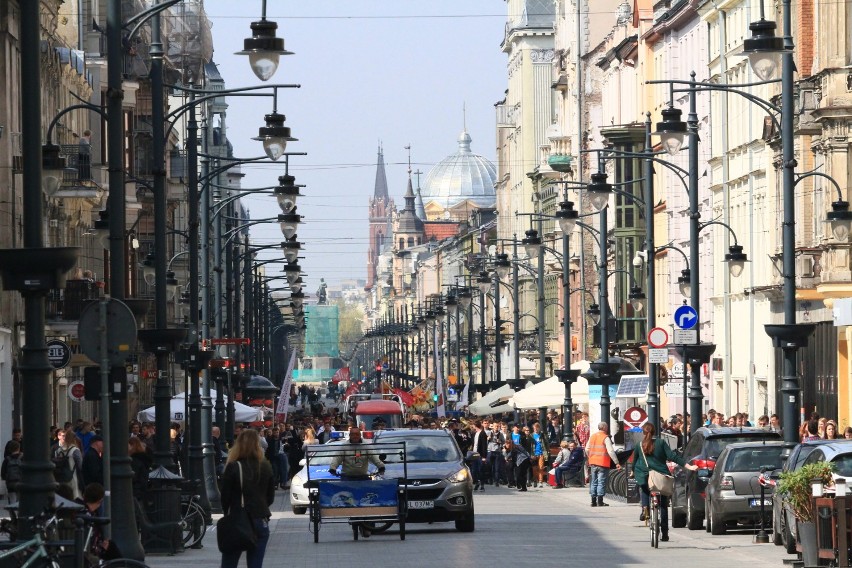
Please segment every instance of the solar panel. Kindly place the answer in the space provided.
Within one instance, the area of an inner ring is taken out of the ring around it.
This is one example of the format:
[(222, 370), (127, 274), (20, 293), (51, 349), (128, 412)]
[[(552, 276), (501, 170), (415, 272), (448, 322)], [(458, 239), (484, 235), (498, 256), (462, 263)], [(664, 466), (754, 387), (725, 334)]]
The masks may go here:
[(619, 383), (616, 398), (637, 398), (646, 396), (648, 389), (650, 379), (648, 375), (627, 375), (622, 377)]

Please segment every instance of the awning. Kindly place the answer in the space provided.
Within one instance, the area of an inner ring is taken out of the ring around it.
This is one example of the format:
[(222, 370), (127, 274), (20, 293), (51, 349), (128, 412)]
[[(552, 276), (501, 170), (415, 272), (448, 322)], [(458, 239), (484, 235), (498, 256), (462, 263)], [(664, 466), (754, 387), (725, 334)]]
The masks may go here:
[[(468, 406), (468, 411), (475, 415), (481, 416), (513, 411), (515, 407), (511, 404), (506, 402), (515, 394), (513, 389), (508, 385), (504, 385), (499, 388), (486, 394), (481, 398)], [(490, 405), (495, 402), (499, 404), (494, 407)]]
[[(543, 407), (554, 408), (561, 408), (564, 402), (564, 385), (554, 376), (538, 384), (531, 385), (514, 395), (512, 401), (516, 409), (530, 409)], [(577, 380), (572, 386), (572, 400), (574, 404), (588, 404), (588, 382), (579, 376)], [(570, 368), (584, 372), (589, 368), (589, 362), (584, 360), (572, 364)]]

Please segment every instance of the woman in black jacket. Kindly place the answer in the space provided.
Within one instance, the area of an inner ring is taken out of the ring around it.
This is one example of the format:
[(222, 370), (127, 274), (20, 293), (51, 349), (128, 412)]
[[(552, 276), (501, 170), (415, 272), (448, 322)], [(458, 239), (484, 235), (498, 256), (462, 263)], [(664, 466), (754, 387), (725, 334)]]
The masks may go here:
[[(223, 474), (221, 499), (224, 514), (228, 514), (231, 508), (240, 505), (242, 496), (245, 508), (254, 525), (257, 543), (254, 549), (247, 552), (247, 568), (261, 568), (269, 535), (268, 521), (271, 515), (269, 507), (275, 500), (275, 488), (271, 466), (264, 456), (258, 432), (253, 429), (245, 429), (240, 434), (229, 453)], [(222, 553), (221, 568), (237, 568), (242, 552)], [(239, 476), (242, 469), (242, 482)]]
[(527, 491), (527, 478), (529, 473), (531, 462), (531, 456), (522, 445), (517, 445), (510, 439), (504, 443), (503, 455), (506, 461), (508, 467), (514, 467), (514, 474), (518, 490), (521, 491)]

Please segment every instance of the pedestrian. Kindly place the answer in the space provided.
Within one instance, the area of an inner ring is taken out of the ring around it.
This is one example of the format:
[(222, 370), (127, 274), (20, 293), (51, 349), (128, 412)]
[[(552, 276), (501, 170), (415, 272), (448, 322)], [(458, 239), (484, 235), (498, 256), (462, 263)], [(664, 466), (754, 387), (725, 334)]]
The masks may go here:
[(825, 439), (832, 439), (830, 440), (841, 438), (838, 432), (838, 428), (837, 423), (833, 420), (828, 420), (826, 424), (825, 431)]
[(583, 473), (584, 457), (583, 450), (573, 441), (562, 441), (560, 444), (561, 449), (553, 464), (555, 471), (555, 482), (554, 489), (566, 487), (572, 485), (581, 487), (584, 485), (583, 480)]
[(483, 426), (482, 422), (477, 420), (473, 424), (474, 432), (472, 440), (472, 448), (467, 455), (475, 490), (484, 491), (483, 469), (487, 461), (488, 444), (487, 433), (483, 431)]
[(533, 430), (529, 437), (532, 454), (532, 465), (533, 487), (545, 486), (547, 471), (546, 465), (549, 455), (549, 449), (550, 445), (546, 434), (542, 431), (540, 423), (537, 422), (533, 424)]
[(319, 441), (319, 443), (324, 444), (332, 439), (332, 433), (336, 432), (332, 424), (331, 416), (324, 417), (322, 426), (318, 430), (316, 436)]
[(81, 426), (80, 430), (76, 433), (81, 443), (81, 447), (84, 457), (88, 451), (92, 438), (96, 435), (92, 428), (92, 424), (88, 421), (84, 421)]
[(103, 438), (98, 435), (93, 435), (89, 441), (89, 449), (84, 453), (82, 465), (83, 486), (85, 487), (92, 483), (97, 483), (103, 486)]
[(130, 437), (128, 443), (128, 454), (131, 460), (131, 468), (133, 472), (132, 484), (133, 494), (134, 498), (144, 507), (146, 502), (147, 494), (147, 487), (150, 473), (153, 467), (153, 459), (148, 453), (144, 445), (138, 437)]
[(494, 422), (488, 435), (487, 444), (487, 457), (491, 471), (491, 478), (495, 487), (499, 487), (501, 483), (505, 485), (508, 483), (505, 471), (505, 461), (502, 456), (502, 449), (506, 440), (500, 429), (500, 423)]
[(81, 499), (83, 494), (82, 470), (83, 458), (79, 440), (71, 428), (58, 431), (58, 444), (53, 454), (54, 470), (55, 479), (60, 486), (66, 486), (72, 495), (72, 499)]
[(226, 455), (222, 448), (220, 437), (221, 437), (221, 429), (217, 426), (213, 426), (211, 429), (211, 435), (212, 447), (217, 478), (220, 477), (224, 469), (224, 466)]
[(18, 446), (18, 451), (23, 451), (22, 432), (20, 428), (14, 428), (12, 432), (12, 437), (6, 444), (4, 451), (4, 458), (8, 457), (11, 453), (10, 449), (12, 442), (16, 442)]
[(6, 484), (7, 492), (7, 496), (9, 504), (17, 502), (17, 493), (18, 485), (22, 479), (22, 454), (20, 445), (17, 441), (13, 440), (6, 445), (6, 449), (10, 452), (4, 459), (0, 468), (0, 477)]
[(591, 506), (608, 506), (604, 499), (608, 474), (612, 464), (615, 463), (617, 469), (621, 469), (609, 433), (609, 425), (605, 422), (599, 422), (598, 431), (590, 437), (585, 449), (586, 454), (590, 468), (590, 484)]
[[(264, 459), (260, 443), (260, 436), (255, 429), (245, 429), (238, 437), (229, 453), (223, 477), (221, 503), (225, 514), (242, 502), (253, 524), (257, 540), (254, 548), (246, 552), (247, 568), (262, 568), (266, 548), (269, 537), (269, 519), (271, 515), (269, 507), (275, 500), (275, 489), (271, 465)], [(222, 553), (221, 568), (237, 568), (242, 552)]]
[(852, 439), (852, 427), (848, 426), (847, 426), (844, 431), (844, 439)]
[[(640, 490), (640, 499), (642, 510), (640, 517), (642, 521), (650, 518), (650, 492), (648, 481), (650, 469), (666, 475), (670, 475), (666, 462), (670, 461), (695, 472), (699, 468), (691, 464), (687, 464), (682, 456), (672, 451), (668, 443), (661, 439), (654, 439), (656, 431), (652, 423), (648, 422), (642, 426), (643, 438), (642, 443), (634, 448), (633, 464), (634, 468), (634, 477)], [(660, 523), (661, 535), (660, 540), (669, 541), (668, 530), (668, 496), (660, 495)]]
[(503, 455), (508, 467), (514, 469), (514, 477), (518, 491), (527, 492), (527, 478), (529, 474), (531, 455), (520, 445), (516, 445), (510, 438), (504, 443)]

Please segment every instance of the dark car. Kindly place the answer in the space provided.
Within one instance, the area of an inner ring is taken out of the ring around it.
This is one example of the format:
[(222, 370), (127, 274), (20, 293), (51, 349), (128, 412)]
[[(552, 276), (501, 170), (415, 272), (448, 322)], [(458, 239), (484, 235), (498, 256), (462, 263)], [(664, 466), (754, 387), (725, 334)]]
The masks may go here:
[[(407, 468), (406, 490), (408, 503), (406, 521), (410, 523), (454, 522), (456, 529), (462, 532), (472, 532), (475, 528), (472, 478), (456, 441), (451, 434), (443, 430), (385, 430), (375, 432), (375, 443), (390, 442), (406, 442)], [(384, 461), (386, 465), (385, 477), (405, 478), (403, 467), (398, 456), (389, 454)]]
[[(852, 477), (852, 440), (840, 439), (833, 440), (819, 440), (804, 442), (794, 447), (783, 466), (783, 472), (796, 471), (805, 464), (823, 461), (833, 462), (836, 468), (835, 475), (843, 477)], [(789, 554), (794, 554), (796, 550), (797, 531), (795, 517), (791, 508), (783, 499), (777, 498), (773, 500), (773, 542), (777, 545), (783, 545)]]
[(781, 440), (780, 433), (761, 428), (745, 427), (716, 427), (710, 426), (700, 428), (693, 433), (683, 451), (683, 457), (687, 463), (698, 466), (699, 471), (693, 471), (677, 466), (674, 471), (674, 492), (672, 496), (672, 526), (676, 528), (687, 526), (691, 530), (702, 529), (705, 512), (705, 494), (709, 471), (715, 469), (716, 461), (727, 445), (737, 443), (776, 440)]
[(758, 524), (762, 513), (765, 528), (769, 526), (772, 504), (773, 487), (764, 487), (762, 499), (759, 477), (763, 472), (780, 470), (782, 463), (783, 442), (778, 441), (729, 444), (720, 454), (706, 488), (706, 515), (707, 530), (715, 535), (724, 534), (730, 525), (742, 525), (750, 527)]

